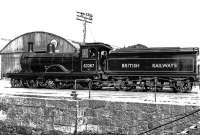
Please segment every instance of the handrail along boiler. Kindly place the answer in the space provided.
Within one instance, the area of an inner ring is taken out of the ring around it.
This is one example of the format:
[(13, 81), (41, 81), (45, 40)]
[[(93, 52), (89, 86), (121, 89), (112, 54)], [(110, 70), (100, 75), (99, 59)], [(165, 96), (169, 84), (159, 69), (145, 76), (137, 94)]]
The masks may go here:
[(95, 42), (97, 43), (87, 43), (83, 46), (80, 45), (80, 50), (73, 53), (62, 53), (56, 52), (53, 44), (47, 45), (47, 52), (34, 52), (33, 47), (29, 44), (29, 51), (24, 53), (21, 57), (20, 62), (22, 70), (17, 73), (7, 73), (6, 76), (10, 78), (12, 87), (24, 87), (37, 88), (41, 87), (52, 88), (73, 88), (75, 79), (87, 79), (91, 80), (90, 84), (92, 89), (100, 89), (103, 87), (112, 87), (116, 90), (133, 90), (135, 89), (143, 91), (150, 91), (154, 88), (155, 82), (154, 78), (156, 77), (156, 83), (157, 89), (162, 91), (165, 88), (169, 88), (176, 92), (191, 92), (194, 82), (198, 81), (198, 72), (197, 57), (199, 53), (199, 48), (180, 48), (172, 47), (148, 48), (143, 45), (138, 45), (117, 49), (113, 51), (111, 46), (103, 43)]

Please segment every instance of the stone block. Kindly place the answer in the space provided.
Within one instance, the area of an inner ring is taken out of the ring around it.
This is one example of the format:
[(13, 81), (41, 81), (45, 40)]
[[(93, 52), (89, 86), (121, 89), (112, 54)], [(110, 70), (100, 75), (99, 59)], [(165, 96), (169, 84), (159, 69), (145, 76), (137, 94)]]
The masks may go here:
[(25, 98), (23, 99), (22, 97), (21, 102), (20, 104), (24, 106), (32, 106), (36, 107), (45, 106), (46, 105), (46, 101), (43, 99), (27, 98)]
[(14, 107), (15, 106), (10, 106), (12, 107), (9, 107), (7, 112), (7, 116), (9, 119), (13, 119), (14, 120), (15, 119), (17, 115), (16, 110)]
[(180, 112), (185, 113), (185, 106), (171, 105), (171, 109), (170, 107), (171, 114), (179, 114)]
[(2, 102), (0, 102), (0, 111), (3, 110), (3, 111), (7, 111), (9, 107), (8, 104), (6, 104)]
[(98, 125), (105, 126), (111, 126), (112, 124), (111, 120), (107, 118), (103, 117), (102, 118), (98, 118), (99, 122), (98, 121)]
[(139, 103), (127, 103), (126, 106), (126, 110), (129, 111), (133, 112), (138, 113), (142, 111), (142, 105), (144, 104), (140, 105)]
[(72, 101), (62, 100), (46, 100), (46, 107), (50, 107), (62, 109), (69, 109), (77, 107), (76, 106), (76, 101)]
[(141, 110), (141, 111), (151, 114), (149, 113), (153, 113), (157, 111), (157, 105), (155, 104), (149, 104), (143, 103), (142, 106), (139, 106)]
[(92, 100), (87, 101), (90, 102), (88, 104), (90, 105), (88, 106), (89, 108), (94, 109), (105, 108), (105, 107), (107, 103), (106, 101)]
[(95, 125), (99, 125), (99, 119), (97, 118), (91, 117), (87, 117), (87, 124)]
[(17, 97), (13, 98), (12, 97), (12, 101), (10, 97), (9, 99), (10, 101), (9, 102), (10, 104), (17, 105), (23, 105), (23, 100), (26, 98), (22, 98)]
[(166, 105), (168, 104), (162, 105), (164, 104), (159, 104), (155, 107), (157, 107), (157, 111), (161, 113), (169, 114), (170, 112), (171, 105)]
[(190, 106), (186, 105), (185, 107), (184, 105), (185, 112), (187, 113), (195, 110), (200, 109), (200, 107), (194, 106)]
[(45, 131), (40, 134), (42, 135), (64, 135), (61, 131), (55, 130), (47, 130), (49, 131)]
[(126, 103), (120, 102), (107, 102), (106, 107), (105, 105), (105, 109), (113, 111), (111, 110), (121, 110), (125, 111), (126, 109)]
[(75, 101), (66, 101), (64, 102), (66, 107), (66, 108), (71, 109), (76, 108), (77, 102)]
[(94, 109), (90, 109), (89, 108), (85, 109), (84, 113), (84, 117), (91, 116), (92, 117), (96, 117), (97, 115)]
[(79, 108), (88, 108), (89, 106), (89, 100), (81, 100), (79, 103)]

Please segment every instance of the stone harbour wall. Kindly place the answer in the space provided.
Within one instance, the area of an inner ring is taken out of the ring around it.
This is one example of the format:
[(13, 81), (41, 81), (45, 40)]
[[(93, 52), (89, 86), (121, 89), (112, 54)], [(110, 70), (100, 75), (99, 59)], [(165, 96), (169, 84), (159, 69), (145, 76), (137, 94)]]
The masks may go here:
[[(133, 102), (116, 102), (93, 100), (82, 100), (74, 101), (76, 100), (40, 99), (33, 98), (11, 97), (0, 97), (0, 119), (7, 123), (15, 125), (31, 127), (40, 129), (51, 130), (53, 129), (63, 131), (61, 132), (73, 133), (77, 122), (77, 126), (78, 132), (89, 130), (96, 133), (101, 133), (126, 134), (130, 135), (143, 134), (145, 131), (149, 134), (161, 134), (166, 135), (171, 134), (175, 134), (196, 123), (200, 120), (199, 113), (197, 110), (200, 108), (197, 106), (182, 106), (178, 105), (158, 104), (135, 103)], [(191, 112), (196, 111), (195, 114)]]

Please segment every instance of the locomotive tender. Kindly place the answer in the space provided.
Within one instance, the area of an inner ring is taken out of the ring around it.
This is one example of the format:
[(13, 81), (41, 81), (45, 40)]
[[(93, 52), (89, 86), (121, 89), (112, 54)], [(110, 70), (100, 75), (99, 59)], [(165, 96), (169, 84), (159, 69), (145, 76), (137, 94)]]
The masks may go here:
[(25, 52), (21, 57), (20, 62), (22, 71), (15, 73), (8, 73), (5, 75), (11, 79), (11, 87), (48, 88), (74, 88), (75, 80), (79, 79), (84, 80), (88, 80), (91, 89), (100, 89), (103, 87), (112, 87), (118, 90), (125, 90), (125, 91), (137, 89), (143, 91), (149, 91), (154, 90), (155, 86), (157, 90), (161, 91), (165, 88), (169, 88), (176, 92), (191, 92), (194, 82), (198, 81), (197, 77), (199, 73), (197, 62), (197, 57), (199, 53), (199, 48), (178, 48), (173, 47), (147, 48), (146, 46), (140, 45), (130, 46), (125, 48), (121, 48), (113, 51), (111, 46), (103, 43), (87, 43), (84, 45), (80, 45), (80, 48), (75, 53), (61, 53), (57, 52), (55, 46), (51, 43), (47, 45), (47, 51), (34, 52), (33, 47), (33, 42), (28, 45), (28, 52)]

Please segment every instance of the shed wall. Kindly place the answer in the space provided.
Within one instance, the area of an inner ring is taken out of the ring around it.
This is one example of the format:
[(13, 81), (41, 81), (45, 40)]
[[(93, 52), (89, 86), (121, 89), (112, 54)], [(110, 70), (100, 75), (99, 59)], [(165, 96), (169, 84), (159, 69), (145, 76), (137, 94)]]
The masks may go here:
[(2, 74), (8, 73), (19, 72), (21, 69), (20, 62), (20, 58), (22, 54), (23, 53), (14, 53), (12, 54), (8, 54), (2, 55), (1, 62), (2, 62), (1, 67), (2, 65)]

